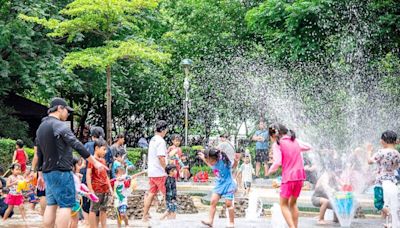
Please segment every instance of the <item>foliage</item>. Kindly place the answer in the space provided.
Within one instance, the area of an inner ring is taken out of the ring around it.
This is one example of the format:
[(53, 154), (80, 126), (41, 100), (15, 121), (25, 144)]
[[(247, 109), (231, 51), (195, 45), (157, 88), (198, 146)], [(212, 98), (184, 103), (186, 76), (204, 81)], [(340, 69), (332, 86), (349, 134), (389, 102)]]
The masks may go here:
[(32, 145), (32, 142), (30, 138), (29, 140), (28, 133), (28, 126), (26, 122), (21, 121), (17, 118), (12, 115), (15, 111), (14, 112), (11, 108), (5, 107), (0, 101), (0, 137), (7, 138), (18, 139), (22, 139), (25, 143), (27, 145)]
[(138, 148), (128, 148), (127, 151), (127, 156), (130, 161), (134, 164), (137, 164), (138, 161), (142, 159), (143, 155), (143, 154), (147, 154), (147, 150), (146, 149)]
[(34, 156), (34, 148), (24, 147), (24, 149), (26, 152), (28, 156), (29, 161), (33, 161), (32, 160)]
[(190, 169), (191, 174), (195, 175), (196, 174), (201, 171), (207, 172), (210, 176), (212, 173), (212, 171), (210, 167), (205, 165), (203, 166), (195, 166), (191, 167), (191, 171)]
[(16, 141), (11, 139), (4, 138), (0, 138), (0, 166), (4, 168), (4, 170), (7, 170), (10, 165), (12, 161), (13, 151), (14, 153), (15, 149)]

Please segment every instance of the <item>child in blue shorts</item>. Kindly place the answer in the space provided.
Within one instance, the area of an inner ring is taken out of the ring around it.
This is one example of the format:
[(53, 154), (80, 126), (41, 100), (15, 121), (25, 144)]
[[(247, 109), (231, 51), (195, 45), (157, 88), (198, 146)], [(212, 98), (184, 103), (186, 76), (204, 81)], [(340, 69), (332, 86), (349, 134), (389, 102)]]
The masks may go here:
[(176, 166), (172, 164), (168, 164), (165, 169), (166, 172), (168, 176), (165, 183), (166, 191), (166, 204), (167, 210), (163, 216), (162, 215), (161, 220), (166, 219), (164, 218), (168, 217), (168, 219), (175, 219), (176, 217), (177, 205), (176, 198), (177, 194), (176, 185), (177, 167)]
[(225, 203), (229, 213), (229, 225), (226, 227), (234, 227), (234, 209), (233, 205), (234, 193), (236, 192), (237, 186), (232, 176), (232, 169), (235, 169), (238, 163), (238, 159), (236, 157), (232, 166), (229, 159), (225, 153), (217, 149), (212, 148), (199, 153), (199, 158), (204, 161), (207, 165), (211, 167), (216, 178), (216, 184), (213, 190), (211, 201), (210, 205), (211, 205), (209, 217), (209, 221), (200, 221), (205, 225), (212, 228), (217, 204), (221, 197), (225, 198)]

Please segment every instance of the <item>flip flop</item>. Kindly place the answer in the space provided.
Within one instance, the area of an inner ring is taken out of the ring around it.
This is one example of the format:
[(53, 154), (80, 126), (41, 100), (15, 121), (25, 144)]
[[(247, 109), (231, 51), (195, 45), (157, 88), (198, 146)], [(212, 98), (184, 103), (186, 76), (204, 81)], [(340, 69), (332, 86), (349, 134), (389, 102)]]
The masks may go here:
[(209, 227), (213, 227), (212, 224), (209, 223), (202, 220), (201, 222), (204, 226), (205, 225)]

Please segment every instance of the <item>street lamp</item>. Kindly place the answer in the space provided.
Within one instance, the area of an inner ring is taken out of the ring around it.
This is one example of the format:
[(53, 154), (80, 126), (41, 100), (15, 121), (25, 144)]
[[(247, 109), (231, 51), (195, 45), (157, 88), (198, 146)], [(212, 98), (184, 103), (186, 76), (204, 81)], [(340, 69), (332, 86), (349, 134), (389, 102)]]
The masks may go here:
[(190, 67), (192, 66), (193, 62), (192, 60), (188, 59), (183, 59), (181, 62), (181, 66), (183, 67), (185, 75), (184, 84), (183, 84), (185, 92), (185, 147), (187, 147), (188, 141), (188, 114), (189, 96), (189, 89), (190, 85), (189, 80)]

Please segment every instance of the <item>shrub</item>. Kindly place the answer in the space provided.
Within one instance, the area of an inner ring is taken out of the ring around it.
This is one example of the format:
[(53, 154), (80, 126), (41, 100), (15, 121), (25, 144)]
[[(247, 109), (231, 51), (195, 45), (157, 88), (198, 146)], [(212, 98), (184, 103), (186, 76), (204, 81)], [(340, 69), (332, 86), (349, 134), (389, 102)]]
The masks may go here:
[(136, 165), (142, 158), (143, 154), (146, 154), (147, 156), (147, 149), (139, 148), (127, 148), (127, 154), (128, 158), (132, 163)]
[(26, 152), (28, 156), (30, 162), (32, 162), (32, 160), (34, 156), (34, 149), (32, 148), (25, 147), (24, 149)]
[(212, 174), (212, 171), (210, 167), (208, 166), (193, 166), (191, 169), (191, 173), (194, 175), (199, 172), (202, 171), (204, 171), (208, 173), (208, 174)]
[(15, 147), (16, 141), (11, 139), (0, 138), (0, 164), (4, 169), (5, 171), (9, 167), (12, 161), (13, 152), (15, 151)]

